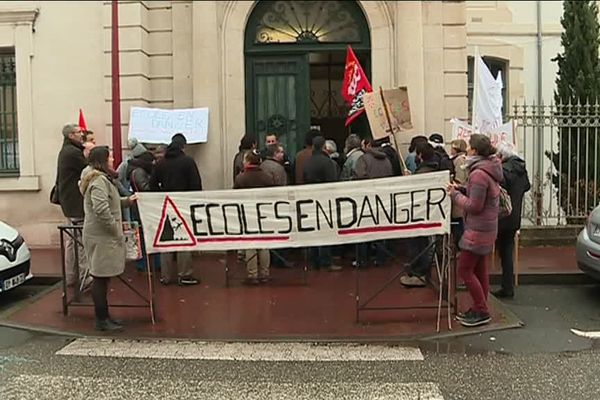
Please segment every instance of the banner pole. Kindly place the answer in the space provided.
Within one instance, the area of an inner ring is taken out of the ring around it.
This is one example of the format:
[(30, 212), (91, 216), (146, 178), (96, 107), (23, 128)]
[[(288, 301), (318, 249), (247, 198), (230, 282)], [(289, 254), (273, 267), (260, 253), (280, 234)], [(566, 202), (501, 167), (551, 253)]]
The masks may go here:
[(382, 87), (380, 86), (379, 88), (381, 100), (384, 108), (384, 110), (390, 131), (390, 135), (392, 136), (396, 150), (399, 156), (402, 165), (403, 171), (407, 171), (408, 170), (403, 157), (401, 153), (394, 133), (390, 116), (386, 101), (384, 96)]

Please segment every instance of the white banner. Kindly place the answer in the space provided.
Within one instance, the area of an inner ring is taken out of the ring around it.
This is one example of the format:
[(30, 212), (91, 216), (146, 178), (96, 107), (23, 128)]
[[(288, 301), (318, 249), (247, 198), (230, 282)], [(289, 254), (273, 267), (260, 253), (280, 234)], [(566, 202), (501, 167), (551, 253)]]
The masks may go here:
[[(481, 133), (490, 137), (491, 144), (495, 147), (498, 147), (500, 143), (506, 143), (516, 147), (516, 142), (514, 132), (514, 122), (511, 120), (506, 123), (485, 133)], [(468, 144), (470, 137), (474, 132), (474, 130), (472, 126), (458, 119), (451, 119), (452, 127), (452, 139), (464, 139)]]
[(186, 251), (283, 248), (343, 244), (385, 239), (443, 234), (450, 231), (450, 199), (446, 192), (449, 176), (448, 171), (403, 177), (396, 177), (373, 180), (255, 189), (168, 193), (146, 192), (139, 193), (139, 205), (147, 253)]
[(475, 58), (475, 67), (473, 105), (473, 119), (472, 123), (476, 133), (488, 133), (502, 125), (502, 109), (503, 101), (502, 94), (503, 84), (500, 71), (495, 79), (487, 66), (481, 57), (477, 54)]
[(209, 108), (179, 109), (174, 110), (137, 107), (132, 107), (130, 112), (129, 131), (129, 138), (136, 138), (142, 143), (165, 144), (170, 143), (171, 137), (177, 133), (182, 133), (186, 138), (188, 143), (207, 143)]

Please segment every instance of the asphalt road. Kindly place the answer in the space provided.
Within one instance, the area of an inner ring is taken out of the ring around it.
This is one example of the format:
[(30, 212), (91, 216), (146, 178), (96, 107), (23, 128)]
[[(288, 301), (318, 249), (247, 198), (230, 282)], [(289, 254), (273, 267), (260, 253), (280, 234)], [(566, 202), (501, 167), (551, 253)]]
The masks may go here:
[(244, 344), (230, 345), (164, 341), (156, 342), (97, 341), (39, 334), (0, 327), (0, 399), (255, 399), (592, 399), (600, 399), (600, 346), (594, 341), (573, 335), (569, 329), (600, 330), (600, 292), (598, 286), (530, 286), (520, 288), (517, 299), (511, 302), (511, 309), (527, 323), (523, 328), (434, 342), (376, 346), (330, 345), (262, 345)]

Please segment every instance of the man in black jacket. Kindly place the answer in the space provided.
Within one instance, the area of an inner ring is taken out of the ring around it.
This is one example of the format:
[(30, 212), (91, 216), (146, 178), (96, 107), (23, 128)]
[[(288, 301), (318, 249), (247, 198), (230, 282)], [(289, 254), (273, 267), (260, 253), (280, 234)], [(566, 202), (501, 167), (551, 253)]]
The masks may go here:
[(521, 218), (522, 204), (524, 195), (531, 187), (526, 168), (525, 161), (518, 156), (511, 145), (501, 144), (498, 149), (498, 155), (502, 158), (502, 162), (504, 181), (500, 184), (508, 192), (511, 199), (512, 213), (508, 216), (503, 218), (498, 221), (498, 235), (496, 243), (496, 248), (500, 256), (502, 268), (502, 278), (501, 289), (492, 293), (499, 298), (514, 298), (514, 243), (516, 232), (521, 228)]
[(455, 172), (454, 164), (450, 158), (444, 147), (444, 137), (438, 133), (434, 133), (429, 136), (429, 141), (434, 148), (436, 158), (439, 165), (439, 170), (446, 170), (450, 171), (451, 176), (454, 176)]
[[(70, 225), (82, 225), (84, 219), (83, 198), (78, 186), (81, 174), (87, 163), (83, 152), (84, 148), (81, 128), (76, 124), (67, 124), (62, 128), (63, 144), (58, 156), (56, 187), (58, 199), (64, 215)], [(65, 261), (67, 285), (74, 285), (77, 281), (75, 271), (75, 240), (67, 234), (65, 245)], [(86, 255), (80, 243), (78, 250), (79, 279), (83, 279), (88, 268)], [(84, 285), (90, 284), (92, 279), (88, 278)]]
[[(185, 136), (181, 133), (177, 133), (172, 137), (171, 142), (167, 148), (164, 159), (157, 164), (150, 178), (150, 190), (166, 192), (193, 191), (198, 191), (202, 190), (202, 184), (200, 175), (196, 164), (193, 158), (185, 154), (184, 148), (187, 143)], [(178, 275), (177, 283), (180, 285), (195, 285), (201, 282), (193, 276), (192, 257), (192, 252), (179, 252), (175, 253), (165, 253), (161, 254), (161, 284), (168, 285), (174, 282), (172, 275), (174, 261), (177, 265)]]
[[(303, 176), (305, 184), (323, 183), (334, 182), (338, 181), (338, 165), (328, 155), (325, 151), (325, 140), (323, 136), (316, 136), (313, 140), (313, 152), (311, 157), (307, 159), (304, 165)], [(309, 259), (314, 269), (326, 268), (332, 271), (338, 271), (342, 269), (339, 265), (332, 265), (331, 260), (331, 246), (321, 246), (319, 247), (313, 247), (309, 249)]]

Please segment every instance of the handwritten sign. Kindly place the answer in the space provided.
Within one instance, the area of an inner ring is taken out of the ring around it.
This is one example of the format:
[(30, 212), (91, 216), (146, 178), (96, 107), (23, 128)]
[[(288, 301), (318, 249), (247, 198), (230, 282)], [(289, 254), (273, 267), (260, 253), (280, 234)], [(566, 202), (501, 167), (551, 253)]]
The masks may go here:
[[(516, 146), (516, 143), (513, 130), (513, 122), (512, 120), (496, 128), (491, 129), (487, 132), (480, 132), (490, 137), (491, 144), (496, 147), (501, 143), (507, 143)], [(452, 139), (463, 139), (468, 143), (471, 136), (475, 131), (472, 126), (458, 119), (451, 120), (452, 126)]]
[[(402, 131), (412, 129), (412, 125), (410, 108), (407, 87), (399, 87), (399, 88), (384, 90), (383, 95), (386, 101), (393, 132), (395, 134)], [(373, 138), (378, 139), (384, 138), (391, 135), (390, 124), (387, 119), (380, 92), (371, 92), (364, 95), (363, 99), (369, 122)]]
[(207, 143), (209, 108), (179, 109), (174, 110), (138, 107), (132, 107), (131, 110), (129, 126), (129, 138), (135, 138), (144, 143), (149, 143), (162, 144), (169, 143), (172, 136), (176, 133), (182, 133), (186, 138), (189, 143)]

